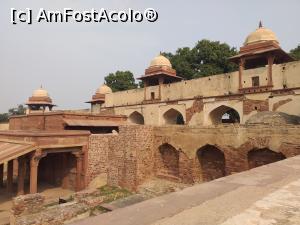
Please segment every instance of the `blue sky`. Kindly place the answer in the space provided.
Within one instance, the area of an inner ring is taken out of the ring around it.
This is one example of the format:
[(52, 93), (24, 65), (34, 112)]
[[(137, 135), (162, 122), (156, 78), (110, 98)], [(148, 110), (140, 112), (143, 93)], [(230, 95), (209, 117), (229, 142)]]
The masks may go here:
[[(299, 0), (282, 1), (278, 0), (256, 0), (246, 1), (232, 0), (220, 1), (212, 0), (208, 1), (194, 0), (187, 1), (173, 0), (158, 1), (128, 0), (87, 0), (83, 1), (77, 0), (29, 0), (25, 1), (7, 0), (1, 0), (0, 5), (0, 112), (5, 112), (10, 108), (25, 102), (32, 92), (42, 84), (49, 92), (55, 103), (62, 109), (89, 108), (85, 103), (102, 83), (106, 74), (120, 70), (131, 70), (137, 78), (141, 76), (153, 57), (161, 51), (173, 52), (179, 47), (192, 46), (199, 40), (204, 39), (217, 40), (239, 48), (248, 34), (257, 28), (259, 20), (263, 21), (264, 26), (271, 29), (276, 33), (282, 47), (286, 52), (300, 44), (299, 14), (300, 4)], [(119, 23), (115, 24), (105, 23), (97, 24), (71, 23), (57, 24), (35, 23), (29, 26), (24, 24), (12, 25), (10, 21), (10, 8), (22, 9), (30, 8), (35, 11), (42, 7), (48, 10), (61, 10), (66, 7), (81, 11), (93, 8), (98, 9), (103, 7), (108, 9), (123, 10), (130, 8), (138, 10), (143, 10), (150, 7), (156, 9), (159, 15), (158, 21), (154, 23)]]

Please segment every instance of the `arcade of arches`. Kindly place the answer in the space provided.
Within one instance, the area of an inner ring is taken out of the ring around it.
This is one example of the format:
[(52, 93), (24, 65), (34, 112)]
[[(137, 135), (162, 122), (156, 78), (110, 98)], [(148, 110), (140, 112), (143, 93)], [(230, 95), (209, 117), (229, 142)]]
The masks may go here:
[[(231, 157), (230, 153), (223, 152), (221, 148), (211, 145), (206, 145), (198, 149), (195, 153), (195, 160), (189, 159), (181, 149), (177, 149), (170, 144), (164, 143), (158, 147), (156, 152), (155, 163), (156, 176), (163, 179), (186, 183), (207, 182), (227, 175), (227, 167), (232, 166), (229, 159), (226, 162), (226, 157)], [(281, 153), (275, 152), (267, 148), (261, 149), (253, 149), (248, 151), (244, 160), (246, 161), (248, 166), (244, 169), (251, 169), (260, 166), (266, 165), (287, 158)]]

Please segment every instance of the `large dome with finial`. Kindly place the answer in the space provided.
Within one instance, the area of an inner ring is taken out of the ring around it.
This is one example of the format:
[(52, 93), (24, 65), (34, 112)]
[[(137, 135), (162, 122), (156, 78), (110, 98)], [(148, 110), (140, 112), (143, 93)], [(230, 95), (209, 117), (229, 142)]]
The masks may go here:
[(168, 59), (164, 56), (160, 54), (161, 55), (156, 56), (152, 61), (151, 60), (150, 67), (155, 67), (166, 66), (172, 68), (172, 66), (169, 60), (170, 59)]
[(262, 26), (262, 23), (260, 22), (259, 26), (255, 31), (248, 35), (244, 43), (244, 46), (256, 43), (264, 42), (268, 41), (272, 41), (276, 43), (277, 44), (279, 44), (279, 42), (274, 32), (273, 31)]

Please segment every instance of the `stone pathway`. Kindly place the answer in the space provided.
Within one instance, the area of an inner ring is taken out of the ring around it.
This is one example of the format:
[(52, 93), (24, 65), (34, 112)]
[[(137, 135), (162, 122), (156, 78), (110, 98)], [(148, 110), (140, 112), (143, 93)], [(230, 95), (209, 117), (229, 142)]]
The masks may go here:
[(245, 225), (268, 225), (283, 224), (285, 225), (300, 224), (300, 179), (299, 179), (268, 195), (262, 199), (256, 202), (249, 208), (243, 212), (225, 221), (222, 225), (238, 225), (242, 223)]
[(180, 191), (158, 197), (104, 214), (77, 222), (78, 225), (90, 225), (94, 224), (105, 225), (242, 225), (300, 225), (300, 156), (299, 156), (229, 176), (205, 183), (186, 188)]

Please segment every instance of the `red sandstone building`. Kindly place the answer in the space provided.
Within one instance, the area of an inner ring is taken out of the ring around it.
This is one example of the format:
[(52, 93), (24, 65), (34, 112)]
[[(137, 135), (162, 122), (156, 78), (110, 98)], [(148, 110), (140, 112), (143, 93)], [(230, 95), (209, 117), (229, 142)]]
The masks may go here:
[[(249, 35), (244, 46), (240, 50), (239, 54), (229, 59), (239, 65), (237, 93), (202, 97), (197, 95), (185, 99), (163, 100), (163, 88), (171, 88), (170, 83), (182, 81), (167, 59), (162, 56), (156, 57), (140, 79), (144, 82), (145, 89), (135, 90), (144, 95), (140, 98), (141, 104), (134, 99), (135, 103), (116, 106), (113, 101), (109, 103), (113, 106), (106, 107), (107, 95), (112, 99), (114, 94), (108, 86), (102, 85), (89, 102), (92, 106), (91, 113), (59, 111), (52, 111), (54, 105), (46, 90), (41, 88), (35, 91), (28, 101), (28, 110), (27, 115), (10, 117), (9, 131), (0, 131), (0, 185), (3, 186), (4, 174), (4, 164), (7, 165), (6, 186), (8, 192), (12, 192), (14, 180), (17, 185), (17, 194), (38, 192), (39, 183), (45, 181), (51, 184), (65, 188), (79, 190), (86, 187), (93, 178), (102, 173), (107, 174), (108, 184), (123, 186), (134, 190), (140, 184), (151, 176), (155, 176), (182, 182), (191, 183), (206, 181), (276, 161), (299, 154), (299, 120), (293, 116), (276, 112), (277, 108), (292, 101), (297, 102), (298, 87), (273, 90), (273, 64), (287, 63), (292, 60), (279, 46), (273, 34), (260, 27), (253, 34)], [(240, 104), (239, 110), (246, 114), (258, 114), (263, 111), (269, 111), (269, 102), (276, 94), (279, 100), (273, 104), (273, 111), (253, 119), (252, 125), (248, 127), (243, 125), (221, 127), (185, 126), (164, 127), (160, 126), (127, 126), (127, 118), (137, 124), (145, 124), (144, 117), (150, 121), (160, 114), (168, 124), (187, 124), (194, 114), (204, 115), (204, 109), (209, 110), (207, 115), (220, 121), (222, 115), (232, 109), (219, 103), (226, 101)], [(267, 65), (266, 85), (261, 85), (255, 77), (251, 77), (253, 83), (252, 87), (245, 87), (242, 82), (245, 70), (262, 66)], [(182, 109), (183, 115), (179, 121), (177, 114), (184, 101), (190, 101), (190, 107)], [(253, 99), (254, 93), (267, 95), (272, 90), (267, 100)], [(234, 76), (222, 75), (223, 80), (234, 80)], [(124, 92), (119, 95), (123, 98), (129, 92)], [(184, 80), (180, 85), (186, 85)]]
[(95, 115), (87, 113), (56, 112), (44, 112), (46, 107), (51, 111), (53, 106), (52, 101), (47, 92), (43, 89), (37, 89), (27, 103), (29, 110), (28, 114), (23, 116), (15, 116), (10, 118), (9, 131), (0, 131), (0, 185), (3, 186), (4, 163), (7, 163), (7, 179), (6, 186), (8, 193), (13, 191), (14, 174), (17, 174), (17, 194), (24, 194), (27, 188), (24, 185), (29, 181), (29, 193), (33, 193), (37, 192), (38, 182), (46, 181), (51, 184), (65, 188), (79, 190), (86, 186), (86, 167), (89, 136), (94, 133), (110, 133), (114, 130), (117, 131), (119, 125), (125, 123), (126, 117), (122, 116), (111, 116)]

